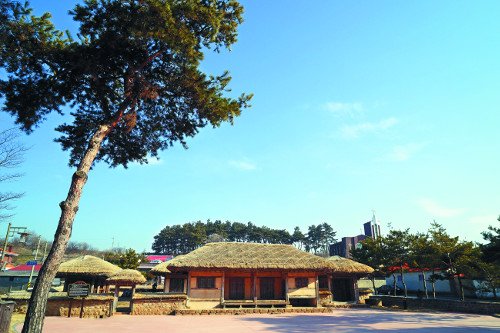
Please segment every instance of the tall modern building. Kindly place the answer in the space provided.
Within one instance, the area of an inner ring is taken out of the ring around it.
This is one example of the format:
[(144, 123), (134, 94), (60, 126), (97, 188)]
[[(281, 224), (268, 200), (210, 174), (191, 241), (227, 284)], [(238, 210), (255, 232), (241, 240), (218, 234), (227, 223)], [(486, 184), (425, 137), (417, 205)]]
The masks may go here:
[(364, 235), (374, 238), (372, 239), (376, 239), (380, 238), (381, 234), (380, 229), (380, 225), (375, 215), (375, 213), (373, 213), (373, 215), (372, 220), (365, 223), (364, 224)]
[(351, 248), (356, 247), (359, 242), (369, 237), (376, 239), (381, 237), (380, 224), (377, 219), (374, 212), (373, 214), (372, 220), (367, 222), (363, 224), (364, 228), (364, 235), (359, 235), (352, 237), (343, 237), (341, 241), (330, 245), (329, 251), (331, 256), (335, 255), (347, 258), (351, 258), (350, 252)]

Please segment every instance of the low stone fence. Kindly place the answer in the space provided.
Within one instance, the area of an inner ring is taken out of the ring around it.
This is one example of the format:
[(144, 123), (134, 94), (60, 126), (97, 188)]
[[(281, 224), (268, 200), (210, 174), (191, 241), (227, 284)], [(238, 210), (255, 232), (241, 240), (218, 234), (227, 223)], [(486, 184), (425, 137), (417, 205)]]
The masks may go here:
[(187, 297), (186, 295), (179, 295), (157, 294), (136, 294), (133, 298), (131, 304), (131, 315), (166, 315), (173, 314), (177, 310), (185, 309)]
[(366, 303), (369, 305), (378, 305), (380, 304), (385, 307), (396, 307), (404, 309), (428, 309), (440, 311), (488, 314), (496, 314), (500, 313), (500, 302), (470, 301), (449, 300), (443, 299), (432, 299), (406, 298), (399, 296), (386, 296), (379, 295), (375, 296), (371, 296)]
[[(49, 293), (49, 297), (47, 301), (46, 316), (68, 316), (69, 309), (71, 304), (71, 317), (78, 317), (80, 316), (82, 301), (81, 299), (76, 299), (68, 298), (64, 292), (60, 292), (56, 293)], [(112, 308), (113, 297), (109, 295), (91, 295), (84, 300), (82, 317), (87, 318), (102, 318), (112, 316), (111, 308)], [(27, 292), (14, 292), (3, 297), (2, 300), (7, 301), (14, 301), (16, 304), (14, 312), (19, 313), (26, 313), (31, 293)]]

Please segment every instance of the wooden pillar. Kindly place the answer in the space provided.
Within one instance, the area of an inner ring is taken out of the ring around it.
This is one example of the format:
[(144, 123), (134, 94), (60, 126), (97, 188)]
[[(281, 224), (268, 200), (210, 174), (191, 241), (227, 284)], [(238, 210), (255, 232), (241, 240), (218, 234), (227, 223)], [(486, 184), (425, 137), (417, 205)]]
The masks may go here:
[(320, 307), (319, 292), (319, 286), (318, 275), (316, 272), (315, 277), (315, 282), (316, 298), (316, 307)]
[(360, 303), (359, 292), (358, 286), (357, 279), (355, 276), (353, 279), (353, 284), (354, 296), (354, 300), (356, 303)]
[(113, 304), (113, 314), (116, 310), (119, 294), (119, 286), (117, 285), (115, 285), (114, 297)]
[(285, 297), (286, 305), (290, 304), (289, 303), (289, 295), (288, 278), (288, 273), (287, 271), (284, 275), (285, 281)]
[(163, 292), (166, 293), (168, 292), (168, 287), (166, 275), (165, 274), (164, 281), (164, 285)]
[(221, 285), (221, 290), (220, 301), (221, 305), (224, 304), (224, 300), (225, 284), (225, 271), (223, 271)]
[(256, 302), (257, 300), (257, 280), (256, 273), (253, 273), (253, 292), (254, 290), (253, 297), (253, 301)]
[(330, 302), (333, 302), (333, 298), (332, 281), (332, 276), (328, 275), (327, 274), (328, 285), (329, 291), (330, 291), (332, 295), (330, 295)]
[(64, 286), (63, 288), (63, 292), (67, 292), (68, 290), (69, 282), (68, 278), (65, 278)]
[(134, 295), (136, 290), (136, 285), (135, 283), (132, 287), (131, 293), (131, 297), (132, 299)]
[(191, 271), (188, 271), (187, 283), (187, 288), (186, 295), (187, 293), (186, 307), (189, 307), (190, 296), (191, 280)]
[(92, 277), (92, 280), (90, 288), (90, 293), (94, 293), (95, 277)]

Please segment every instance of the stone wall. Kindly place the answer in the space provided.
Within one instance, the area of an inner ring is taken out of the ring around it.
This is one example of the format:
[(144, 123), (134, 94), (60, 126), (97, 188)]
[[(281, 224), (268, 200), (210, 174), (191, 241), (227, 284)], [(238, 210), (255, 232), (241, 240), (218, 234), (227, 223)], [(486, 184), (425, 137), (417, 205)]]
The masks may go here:
[(151, 298), (142, 297), (138, 298), (134, 297), (131, 306), (131, 315), (168, 315), (173, 313), (177, 310), (183, 309), (185, 308), (186, 298), (185, 296), (180, 296), (178, 297), (149, 297)]
[(319, 301), (320, 305), (323, 305), (328, 304), (332, 302), (332, 294), (330, 291), (320, 290), (319, 293)]
[[(84, 300), (83, 317), (86, 318), (104, 318), (112, 316), (111, 310), (112, 304), (112, 300)], [(47, 303), (47, 309), (46, 314), (49, 316), (63, 316), (67, 317), (69, 309), (69, 300), (54, 300)], [(79, 317), (81, 310), (81, 300), (73, 300), (71, 310), (71, 317)]]
[[(95, 318), (110, 317), (110, 306), (111, 300), (84, 300), (83, 317), (88, 318)], [(70, 300), (68, 299), (50, 299), (47, 301), (46, 316), (68, 316)], [(16, 303), (15, 312), (25, 314), (27, 311), (29, 300), (19, 299), (13, 299)], [(79, 317), (81, 309), (81, 300), (74, 299), (72, 303), (71, 317)]]
[[(70, 301), (72, 302), (71, 317), (79, 317), (82, 303), (81, 299), (72, 299), (65, 297), (48, 297), (46, 311), (46, 316), (68, 316)], [(83, 317), (88, 318), (99, 318), (108, 317), (112, 315), (110, 311), (113, 297), (109, 296), (91, 296), (84, 300)], [(6, 296), (2, 299), (16, 302), (15, 313), (26, 313), (28, 306), (30, 293), (26, 293), (26, 295), (17, 295), (13, 297)]]
[(367, 289), (363, 288), (362, 290), (360, 287), (359, 292), (359, 303), (364, 304), (365, 304), (365, 301), (372, 296), (373, 292), (372, 293), (371, 289)]
[(387, 307), (397, 307), (405, 309), (429, 309), (442, 311), (487, 314), (493, 314), (500, 313), (500, 302), (469, 301), (450, 300), (438, 299), (428, 299), (408, 298), (393, 296), (379, 296), (370, 296), (371, 303), (376, 304), (378, 299), (382, 302), (382, 306)]

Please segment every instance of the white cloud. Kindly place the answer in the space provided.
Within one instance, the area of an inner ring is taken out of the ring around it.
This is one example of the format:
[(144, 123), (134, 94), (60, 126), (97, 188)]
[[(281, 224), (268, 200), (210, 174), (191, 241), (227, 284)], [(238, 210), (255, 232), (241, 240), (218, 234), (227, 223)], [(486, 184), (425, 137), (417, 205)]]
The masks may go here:
[(438, 217), (451, 217), (459, 215), (463, 212), (463, 209), (457, 209), (447, 208), (439, 205), (435, 202), (430, 199), (426, 198), (425, 198), (418, 200), (416, 203), (427, 212), (432, 215)]
[(424, 145), (424, 143), (411, 143), (404, 145), (396, 146), (393, 148), (393, 152), (388, 155), (389, 160), (399, 161), (403, 161), (408, 159), (412, 156), (411, 155), (421, 150)]
[(237, 168), (241, 170), (255, 170), (256, 168), (256, 166), (254, 164), (243, 161), (231, 161), (228, 163), (232, 166)]
[(341, 135), (346, 138), (356, 138), (360, 136), (360, 134), (368, 132), (374, 133), (384, 131), (390, 128), (399, 122), (395, 117), (391, 117), (381, 121), (377, 123), (372, 123), (368, 122), (359, 124), (351, 125), (344, 125), (341, 131)]
[(332, 102), (328, 102), (324, 104), (323, 103), (322, 107), (327, 110), (338, 116), (346, 114), (352, 116), (356, 113), (361, 113), (359, 112), (363, 111), (363, 107), (362, 103), (357, 102), (355, 103), (350, 103)]

